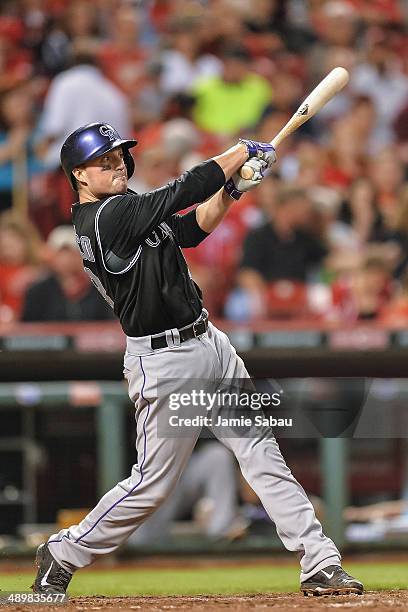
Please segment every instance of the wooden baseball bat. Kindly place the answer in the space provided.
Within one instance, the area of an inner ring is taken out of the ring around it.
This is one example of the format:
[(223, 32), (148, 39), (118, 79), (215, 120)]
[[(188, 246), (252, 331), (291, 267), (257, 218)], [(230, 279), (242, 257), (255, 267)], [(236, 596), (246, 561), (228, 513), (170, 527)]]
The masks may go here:
[[(285, 125), (274, 138), (271, 143), (276, 149), (282, 141), (312, 117), (332, 98), (346, 85), (349, 79), (349, 73), (344, 67), (336, 67), (320, 82), (304, 100), (296, 111)], [(240, 176), (245, 179), (251, 179), (254, 173), (252, 168), (244, 164), (239, 171)]]

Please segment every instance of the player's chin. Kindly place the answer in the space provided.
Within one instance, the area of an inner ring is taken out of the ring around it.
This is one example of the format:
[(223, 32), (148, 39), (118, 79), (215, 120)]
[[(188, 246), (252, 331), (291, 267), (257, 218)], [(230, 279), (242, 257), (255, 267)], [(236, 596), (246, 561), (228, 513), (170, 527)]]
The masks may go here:
[(113, 179), (112, 184), (112, 194), (117, 194), (121, 193), (126, 192), (127, 188), (127, 177), (117, 177)]

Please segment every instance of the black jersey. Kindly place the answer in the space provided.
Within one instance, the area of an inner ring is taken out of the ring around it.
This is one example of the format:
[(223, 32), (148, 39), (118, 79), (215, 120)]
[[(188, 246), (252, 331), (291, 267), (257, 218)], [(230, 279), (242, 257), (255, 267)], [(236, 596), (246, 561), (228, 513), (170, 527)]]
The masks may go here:
[(202, 308), (202, 295), (199, 288), (192, 279), (180, 247), (195, 247), (208, 235), (198, 226), (195, 209), (184, 215), (174, 214), (194, 204), (203, 202), (221, 188), (225, 182), (225, 174), (215, 161), (211, 160), (197, 166), (166, 186), (154, 191), (139, 195), (131, 192), (102, 199), (91, 203), (75, 204), (72, 208), (72, 218), (85, 269), (98, 289), (114, 310), (126, 335), (135, 337), (158, 333), (170, 328), (179, 328), (192, 322), (200, 315)]

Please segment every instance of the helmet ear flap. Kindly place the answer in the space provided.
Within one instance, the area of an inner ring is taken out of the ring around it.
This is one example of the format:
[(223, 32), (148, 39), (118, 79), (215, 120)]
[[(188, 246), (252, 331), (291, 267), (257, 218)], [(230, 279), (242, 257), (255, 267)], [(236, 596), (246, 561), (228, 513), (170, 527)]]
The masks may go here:
[(123, 147), (124, 151), (124, 159), (127, 171), (127, 177), (129, 178), (133, 175), (135, 168), (135, 164), (133, 156), (127, 148)]
[(72, 171), (69, 178), (69, 180), (71, 185), (74, 191), (78, 192), (78, 185), (77, 180), (74, 175)]

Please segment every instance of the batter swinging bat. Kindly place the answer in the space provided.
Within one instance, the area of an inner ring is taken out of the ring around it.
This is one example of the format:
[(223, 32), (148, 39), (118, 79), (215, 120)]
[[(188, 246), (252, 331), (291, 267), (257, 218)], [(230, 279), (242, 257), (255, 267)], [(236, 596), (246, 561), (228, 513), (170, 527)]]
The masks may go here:
[[(283, 140), (313, 116), (335, 95), (346, 85), (349, 79), (348, 71), (342, 67), (336, 67), (318, 84), (302, 103), (298, 109), (271, 142), (275, 150)], [(239, 171), (240, 176), (245, 179), (251, 179), (254, 172), (252, 168), (244, 164)]]

